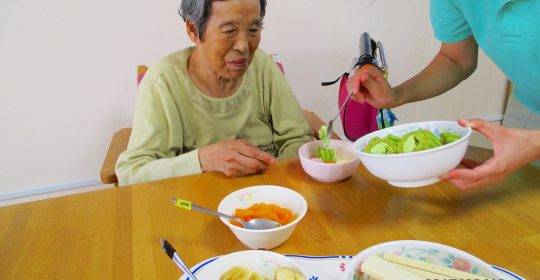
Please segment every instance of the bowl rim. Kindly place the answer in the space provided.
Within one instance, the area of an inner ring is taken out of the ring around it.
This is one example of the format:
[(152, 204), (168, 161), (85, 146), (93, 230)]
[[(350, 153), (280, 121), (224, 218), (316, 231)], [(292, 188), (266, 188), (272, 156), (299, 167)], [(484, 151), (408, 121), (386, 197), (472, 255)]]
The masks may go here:
[[(310, 141), (303, 144), (299, 149), (298, 154), (300, 159), (310, 160), (309, 161), (317, 166), (339, 166), (343, 165), (350, 164), (353, 162), (359, 163), (360, 159), (357, 154), (352, 158), (348, 160), (340, 162), (333, 163), (329, 163), (319, 162), (312, 159), (304, 156), (300, 153), (300, 149), (302, 149), (302, 147), (306, 146), (312, 143), (318, 142), (319, 144), (323, 140), (319, 140), (315, 139), (315, 140)], [(331, 142), (343, 142), (351, 145), (353, 153), (357, 151), (356, 150), (353, 142), (341, 139), (330, 139)]]
[[(354, 143), (354, 148), (355, 152), (357, 152), (359, 156), (371, 158), (397, 158), (408, 157), (427, 154), (433, 153), (456, 146), (469, 139), (472, 132), (472, 127), (464, 127), (460, 126), (457, 122), (453, 121), (425, 121), (423, 122), (417, 122), (398, 125), (379, 130), (365, 135), (358, 139)], [(429, 123), (435, 123), (433, 122), (442, 123), (451, 123), (456, 124), (467, 131), (459, 140), (437, 147), (425, 150), (419, 151), (415, 151), (406, 153), (394, 154), (373, 154), (364, 152), (360, 148), (360, 142), (362, 142), (369, 138), (376, 137), (370, 135), (377, 132), (394, 129), (396, 128)]]
[(295, 220), (287, 224), (271, 229), (255, 230), (257, 229), (248, 229), (237, 226), (227, 221), (230, 220), (220, 217), (219, 219), (226, 225), (231, 229), (238, 230), (243, 232), (256, 233), (268, 233), (283, 230), (291, 227), (296, 225), (306, 214), (308, 209), (307, 202), (303, 196), (299, 193), (292, 189), (286, 187), (275, 185), (256, 185), (236, 190), (230, 193), (222, 199), (218, 205), (218, 212), (224, 200), (233, 196), (241, 191), (245, 191), (250, 189), (263, 188), (278, 188), (287, 191), (293, 192), (297, 197), (301, 199), (302, 206), (302, 212), (298, 214)]
[(369, 256), (375, 254), (374, 252), (381, 248), (386, 247), (404, 245), (418, 244), (422, 246), (432, 247), (433, 248), (437, 247), (442, 248), (448, 252), (463, 256), (467, 258), (468, 260), (481, 267), (493, 274), (497, 276), (500, 274), (490, 265), (483, 260), (463, 250), (447, 245), (440, 243), (430, 241), (420, 240), (394, 240), (376, 244), (364, 249), (357, 254), (351, 259), (350, 264), (347, 268), (344, 275), (343, 279), (348, 279), (348, 275), (351, 273), (355, 266), (355, 262), (362, 259), (361, 254), (364, 259)]

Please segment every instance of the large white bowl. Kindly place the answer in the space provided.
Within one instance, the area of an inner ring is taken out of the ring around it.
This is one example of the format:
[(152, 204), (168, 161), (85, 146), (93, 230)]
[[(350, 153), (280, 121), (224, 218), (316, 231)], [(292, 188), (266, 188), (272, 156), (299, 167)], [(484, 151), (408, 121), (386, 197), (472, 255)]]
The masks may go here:
[(235, 266), (242, 266), (261, 275), (266, 279), (274, 279), (274, 271), (276, 267), (287, 267), (306, 276), (305, 272), (299, 267), (297, 263), (285, 256), (271, 251), (255, 250), (247, 250), (233, 253), (220, 257), (195, 273), (196, 277), (201, 280), (208, 279), (220, 279), (220, 276)]
[[(428, 121), (399, 125), (376, 131), (368, 134), (360, 138), (354, 142), (354, 148), (364, 166), (374, 175), (382, 179), (386, 180), (389, 184), (400, 187), (416, 187), (428, 185), (440, 181), (439, 177), (456, 167), (463, 158), (468, 146), (470, 136), (472, 131), (470, 127), (461, 127), (457, 122), (451, 121)], [(371, 154), (362, 151), (373, 137), (385, 138), (390, 132), (397, 136), (402, 136), (409, 132), (418, 130), (420, 129), (426, 129), (439, 136), (441, 132), (448, 131), (456, 133), (462, 137), (459, 140), (439, 147), (422, 151), (398, 154)]]
[(343, 140), (339, 140), (331, 139), (329, 146), (335, 150), (336, 158), (340, 161), (337, 163), (325, 163), (313, 160), (316, 154), (317, 147), (322, 146), (322, 142), (319, 140), (309, 142), (301, 146), (299, 150), (299, 158), (304, 171), (312, 177), (323, 182), (334, 182), (342, 180), (351, 176), (355, 171), (356, 173), (360, 161), (354, 149), (353, 143)]
[(238, 190), (224, 197), (218, 206), (218, 211), (227, 214), (234, 215), (236, 208), (248, 208), (256, 203), (260, 203), (275, 204), (283, 208), (287, 208), (297, 216), (295, 220), (288, 224), (273, 229), (259, 230), (247, 229), (231, 224), (229, 219), (220, 218), (223, 223), (228, 226), (237, 238), (244, 244), (253, 249), (271, 249), (280, 245), (290, 237), (299, 222), (305, 215), (307, 211), (307, 203), (303, 196), (296, 192), (288, 188), (278, 186), (266, 185), (250, 187)]
[(423, 261), (459, 270), (485, 277), (491, 279), (503, 279), (499, 273), (491, 266), (480, 259), (470, 254), (456, 248), (441, 244), (432, 242), (415, 240), (398, 240), (377, 244), (362, 251), (353, 258), (347, 267), (344, 276), (341, 280), (351, 280), (364, 279), (360, 267), (367, 257), (374, 255), (382, 255), (386, 253), (396, 254), (417, 260)]

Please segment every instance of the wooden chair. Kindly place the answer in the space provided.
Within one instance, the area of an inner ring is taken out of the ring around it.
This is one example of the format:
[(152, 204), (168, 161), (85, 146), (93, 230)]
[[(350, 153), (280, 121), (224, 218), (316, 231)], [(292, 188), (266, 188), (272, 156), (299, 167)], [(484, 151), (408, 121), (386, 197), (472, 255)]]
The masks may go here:
[[(131, 132), (131, 128), (122, 128), (114, 133), (100, 171), (100, 177), (103, 184), (114, 184), (118, 187), (118, 180), (115, 171), (115, 167), (119, 154), (126, 150), (129, 140)], [(303, 110), (304, 116), (310, 125), (311, 133), (315, 139), (318, 139), (318, 129), (325, 123), (314, 113), (307, 110)], [(138, 67), (137, 76), (137, 84), (140, 82), (148, 67), (142, 65)], [(333, 132), (331, 138), (334, 139), (341, 139), (338, 135)], [(277, 63), (283, 71), (282, 65), (278, 62)]]

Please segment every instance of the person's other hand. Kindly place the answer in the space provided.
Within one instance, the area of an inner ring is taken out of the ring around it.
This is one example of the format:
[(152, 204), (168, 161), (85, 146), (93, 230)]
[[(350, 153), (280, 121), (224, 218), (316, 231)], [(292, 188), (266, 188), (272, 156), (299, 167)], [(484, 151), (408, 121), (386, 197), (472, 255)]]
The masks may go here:
[(352, 99), (360, 103), (366, 102), (376, 108), (391, 108), (399, 105), (397, 101), (397, 95), (392, 87), (391, 87), (381, 71), (376, 66), (368, 64), (356, 69), (352, 76), (349, 78), (348, 87), (349, 92), (353, 92)]
[(199, 158), (202, 171), (218, 171), (229, 177), (237, 177), (251, 174), (263, 171), (267, 169), (269, 165), (275, 163), (276, 159), (267, 153), (260, 150), (254, 145), (245, 140), (228, 140), (203, 147), (199, 149)]
[(493, 146), (494, 156), (482, 164), (470, 169), (457, 168), (440, 177), (464, 191), (499, 183), (512, 173), (540, 156), (540, 152), (538, 140), (538, 135), (532, 137), (535, 132), (528, 130), (507, 128), (479, 119), (466, 120), (458, 119), (458, 123), (462, 126), (466, 127), (468, 126), (486, 136)]

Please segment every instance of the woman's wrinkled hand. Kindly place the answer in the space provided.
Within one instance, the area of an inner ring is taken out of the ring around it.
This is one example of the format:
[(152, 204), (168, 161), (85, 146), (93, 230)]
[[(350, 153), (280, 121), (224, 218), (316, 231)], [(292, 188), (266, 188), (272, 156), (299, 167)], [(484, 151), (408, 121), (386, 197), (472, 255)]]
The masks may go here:
[(260, 150), (253, 144), (245, 140), (228, 140), (203, 147), (199, 149), (199, 159), (202, 171), (217, 171), (222, 173), (228, 177), (238, 177), (260, 172), (265, 170), (272, 164), (276, 162), (275, 158), (267, 153)]
[(440, 177), (464, 191), (499, 183), (515, 171), (524, 166), (530, 162), (539, 158), (540, 154), (538, 131), (507, 128), (479, 119), (466, 120), (458, 119), (458, 123), (462, 126), (469, 127), (485, 136), (492, 144), (494, 153), (493, 157), (482, 164), (470, 169), (457, 168)]
[(368, 64), (356, 69), (352, 76), (349, 78), (348, 87), (349, 92), (353, 92), (352, 99), (360, 103), (366, 102), (376, 108), (391, 108), (398, 105), (397, 95), (394, 89), (391, 87), (381, 71), (376, 66)]

